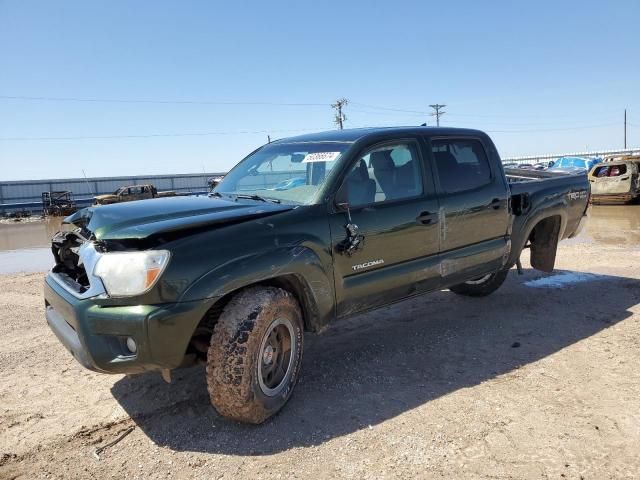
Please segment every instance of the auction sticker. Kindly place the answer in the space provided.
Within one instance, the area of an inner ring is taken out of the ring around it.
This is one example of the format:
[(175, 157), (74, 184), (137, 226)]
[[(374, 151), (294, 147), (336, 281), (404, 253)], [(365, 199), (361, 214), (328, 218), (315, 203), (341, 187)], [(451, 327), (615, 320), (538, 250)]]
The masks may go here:
[(315, 153), (311, 153), (306, 155), (302, 162), (302, 163), (325, 162), (334, 161), (340, 154), (340, 152), (317, 152)]

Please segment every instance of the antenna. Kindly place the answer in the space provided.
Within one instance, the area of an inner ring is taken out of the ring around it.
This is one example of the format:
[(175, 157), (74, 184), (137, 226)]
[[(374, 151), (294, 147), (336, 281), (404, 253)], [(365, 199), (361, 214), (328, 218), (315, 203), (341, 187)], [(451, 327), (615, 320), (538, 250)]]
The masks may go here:
[(89, 182), (88, 181), (86, 174), (84, 169), (82, 169), (82, 172), (85, 179), (85, 181), (89, 189), (89, 191), (92, 195), (96, 195), (97, 193), (97, 192), (94, 194)]

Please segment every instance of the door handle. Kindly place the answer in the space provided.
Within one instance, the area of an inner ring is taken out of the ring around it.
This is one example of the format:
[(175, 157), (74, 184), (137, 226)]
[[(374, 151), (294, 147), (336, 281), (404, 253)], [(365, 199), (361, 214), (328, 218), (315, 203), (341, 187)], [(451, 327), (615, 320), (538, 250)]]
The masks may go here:
[(427, 225), (434, 223), (438, 218), (438, 214), (436, 213), (432, 213), (425, 211), (420, 213), (416, 219), (417, 222), (422, 224)]
[(489, 206), (495, 210), (497, 210), (501, 208), (501, 200), (497, 198), (494, 198), (491, 202)]

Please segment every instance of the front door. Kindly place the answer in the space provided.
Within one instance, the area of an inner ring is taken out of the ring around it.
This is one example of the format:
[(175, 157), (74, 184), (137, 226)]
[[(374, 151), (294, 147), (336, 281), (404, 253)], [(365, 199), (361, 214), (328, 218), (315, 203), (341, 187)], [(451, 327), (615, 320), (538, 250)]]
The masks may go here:
[[(439, 243), (438, 203), (432, 177), (423, 161), (417, 138), (376, 144), (358, 155), (345, 179), (348, 189), (350, 221), (346, 212), (335, 212), (330, 216), (338, 317), (384, 305), (419, 292), (436, 288), (439, 281), (438, 255)], [(350, 235), (345, 227), (350, 223), (359, 227), (356, 236)]]
[(449, 138), (431, 138), (432, 156), (436, 174), (441, 208), (440, 212), (441, 230), (441, 263), (443, 282), (450, 285), (453, 281), (461, 279), (466, 280), (475, 274), (480, 275), (494, 271), (501, 267), (510, 245), (508, 239), (509, 218), (508, 203), (509, 196), (504, 177), (495, 162), (489, 162), (486, 147), (482, 139), (473, 137)]

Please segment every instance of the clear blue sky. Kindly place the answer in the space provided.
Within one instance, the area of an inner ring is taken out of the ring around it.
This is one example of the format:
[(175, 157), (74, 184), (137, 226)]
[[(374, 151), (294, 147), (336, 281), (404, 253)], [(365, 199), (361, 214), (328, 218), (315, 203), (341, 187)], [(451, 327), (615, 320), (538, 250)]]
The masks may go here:
[[(347, 126), (412, 125), (434, 120), (424, 114), (381, 109), (377, 107), (423, 112), (436, 102), (448, 104), (442, 124), (489, 130), (503, 156), (623, 147), (623, 108), (629, 108), (629, 145), (640, 146), (640, 1), (452, 1), (446, 2), (308, 1), (274, 2), (50, 1), (0, 0), (0, 96), (124, 100), (148, 100), (152, 102), (102, 102), (39, 100), (0, 98), (0, 180), (67, 177), (91, 176), (218, 171), (227, 169), (266, 140), (267, 133), (238, 133), (270, 131), (273, 138), (333, 128), (330, 104), (342, 95), (349, 99)], [(267, 104), (155, 103), (161, 102), (242, 102)], [(144, 137), (145, 135), (223, 133), (206, 135)], [(142, 136), (138, 138), (76, 138)], [(313, 105), (272, 105), (286, 103)]]

